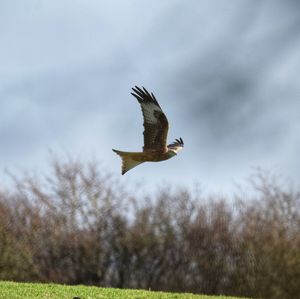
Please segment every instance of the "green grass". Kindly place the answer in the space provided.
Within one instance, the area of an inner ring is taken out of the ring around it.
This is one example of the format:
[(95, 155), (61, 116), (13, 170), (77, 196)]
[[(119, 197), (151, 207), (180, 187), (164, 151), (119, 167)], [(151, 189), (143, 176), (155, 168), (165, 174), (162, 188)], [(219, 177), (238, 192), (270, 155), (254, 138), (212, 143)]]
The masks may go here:
[(234, 297), (216, 296), (197, 295), (185, 293), (177, 293), (157, 292), (141, 290), (106, 288), (93, 287), (80, 285), (78, 286), (72, 286), (55, 284), (25, 283), (18, 283), (14, 282), (0, 281), (0, 299), (38, 299), (72, 299), (75, 297), (82, 299), (226, 299), (234, 299)]

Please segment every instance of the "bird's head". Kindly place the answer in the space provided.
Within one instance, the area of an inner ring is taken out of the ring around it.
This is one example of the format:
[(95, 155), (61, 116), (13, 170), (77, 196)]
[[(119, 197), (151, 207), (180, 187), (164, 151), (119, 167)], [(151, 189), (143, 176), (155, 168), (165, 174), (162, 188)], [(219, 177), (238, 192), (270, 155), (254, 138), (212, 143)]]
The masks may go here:
[(183, 149), (184, 145), (184, 143), (182, 139), (183, 138), (178, 138), (180, 139), (176, 139), (175, 142), (172, 143), (167, 146), (168, 147), (168, 151), (171, 156), (177, 155), (178, 152)]
[(171, 149), (169, 149), (167, 153), (168, 158), (170, 158), (177, 155), (177, 152)]

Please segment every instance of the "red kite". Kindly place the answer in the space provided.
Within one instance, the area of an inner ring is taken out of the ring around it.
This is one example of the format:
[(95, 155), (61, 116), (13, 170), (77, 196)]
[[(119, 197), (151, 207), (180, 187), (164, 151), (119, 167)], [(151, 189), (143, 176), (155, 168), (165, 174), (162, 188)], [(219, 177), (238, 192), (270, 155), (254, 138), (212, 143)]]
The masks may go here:
[(182, 138), (177, 139), (171, 144), (167, 145), (167, 137), (169, 125), (166, 117), (152, 92), (151, 95), (144, 87), (142, 89), (136, 86), (132, 90), (134, 91), (132, 95), (137, 99), (141, 106), (144, 122), (144, 141), (143, 152), (126, 152), (113, 149), (113, 151), (121, 157), (122, 161), (122, 175), (124, 175), (127, 171), (144, 162), (157, 162), (169, 159), (177, 155), (177, 152), (183, 148), (184, 144)]

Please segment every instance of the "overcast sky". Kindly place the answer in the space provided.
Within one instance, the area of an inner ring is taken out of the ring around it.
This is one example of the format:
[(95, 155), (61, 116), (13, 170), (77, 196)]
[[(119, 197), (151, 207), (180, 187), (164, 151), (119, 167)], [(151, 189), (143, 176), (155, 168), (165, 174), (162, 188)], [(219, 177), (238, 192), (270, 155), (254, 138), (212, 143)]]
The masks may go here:
[(205, 191), (230, 192), (236, 183), (244, 184), (256, 166), (291, 179), (297, 184), (300, 178), (300, 5), (299, 1), (224, 0), (154, 1), (128, 0), (111, 1), (89, 0), (30, 0), (26, 1), (2, 0), (0, 6), (0, 164), (3, 178), (4, 169), (15, 171), (48, 171), (50, 152), (62, 157), (66, 155), (83, 160), (97, 159), (109, 171), (120, 177), (120, 159), (110, 149), (134, 151), (141, 149), (143, 140), (142, 114), (136, 101), (130, 94), (131, 86), (142, 85), (154, 92), (170, 122), (169, 142), (181, 136), (185, 142), (185, 150), (169, 161), (141, 165), (119, 179), (132, 186), (137, 182), (143, 182), (146, 189), (166, 182), (190, 186), (198, 181)]

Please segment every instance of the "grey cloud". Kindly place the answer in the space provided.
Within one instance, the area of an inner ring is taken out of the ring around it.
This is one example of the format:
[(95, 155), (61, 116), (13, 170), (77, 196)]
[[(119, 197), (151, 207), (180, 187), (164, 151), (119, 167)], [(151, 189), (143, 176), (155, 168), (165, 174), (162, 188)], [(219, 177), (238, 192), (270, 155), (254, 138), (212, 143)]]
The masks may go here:
[[(2, 43), (7, 45), (7, 49), (0, 49), (0, 62), (3, 66), (0, 77), (5, 79), (0, 84), (1, 109), (0, 114), (0, 135), (5, 144), (1, 149), (1, 161), (13, 161), (17, 155), (20, 160), (30, 160), (30, 151), (46, 157), (49, 147), (62, 147), (75, 154), (81, 152), (85, 156), (95, 153), (119, 174), (119, 160), (111, 152), (111, 146), (122, 149), (137, 150), (142, 144), (142, 118), (140, 109), (130, 94), (130, 89), (134, 84), (143, 85), (154, 92), (165, 109), (170, 121), (170, 139), (181, 137), (186, 141), (186, 150), (175, 162), (137, 169), (129, 179), (137, 174), (142, 177), (150, 184), (165, 178), (174, 182), (182, 181), (188, 183), (198, 179), (211, 186), (222, 186), (229, 177), (241, 177), (255, 165), (269, 166), (280, 161), (279, 168), (288, 173), (287, 169), (297, 157), (290, 143), (297, 141), (297, 126), (299, 106), (299, 82), (294, 64), (300, 53), (298, 30), (300, 23), (300, 15), (297, 1), (274, 2), (252, 1), (192, 1), (188, 3), (180, 1), (164, 1), (162, 5), (141, 1), (113, 1), (108, 3), (87, 1), (84, 7), (73, 1), (54, 1), (36, 5), (34, 1), (23, 11), (10, 1), (5, 4), (6, 13), (1, 22), (12, 29), (10, 33), (0, 29)], [(25, 154), (17, 145), (21, 143), (28, 149)], [(293, 176), (299, 178), (300, 172), (294, 169)], [(285, 76), (275, 76), (284, 69)], [(182, 178), (176, 177), (177, 173), (185, 174)], [(23, 114), (17, 111), (21, 105)]]

